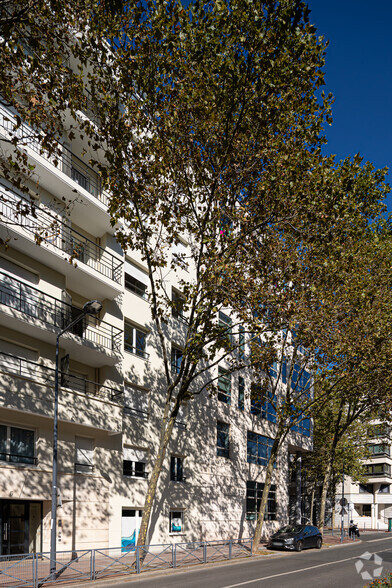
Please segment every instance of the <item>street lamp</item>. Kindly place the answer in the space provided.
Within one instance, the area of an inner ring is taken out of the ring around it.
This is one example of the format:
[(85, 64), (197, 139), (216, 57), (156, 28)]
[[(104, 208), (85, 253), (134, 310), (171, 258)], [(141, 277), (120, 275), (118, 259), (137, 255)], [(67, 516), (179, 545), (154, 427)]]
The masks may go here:
[(63, 329), (56, 337), (55, 383), (54, 410), (53, 445), (53, 460), (52, 483), (51, 523), (50, 562), (50, 576), (54, 581), (56, 573), (56, 537), (57, 515), (57, 458), (58, 436), (58, 412), (59, 356), (59, 341), (60, 337), (83, 319), (87, 315), (97, 316), (102, 308), (102, 303), (97, 300), (93, 300), (84, 304), (83, 308), (80, 314)]

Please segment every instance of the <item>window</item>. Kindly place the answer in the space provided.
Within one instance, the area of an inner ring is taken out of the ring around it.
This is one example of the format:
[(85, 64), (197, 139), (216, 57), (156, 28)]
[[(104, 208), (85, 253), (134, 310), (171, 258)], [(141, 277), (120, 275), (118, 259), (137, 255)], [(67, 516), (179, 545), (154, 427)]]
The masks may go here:
[(380, 484), (380, 489), (379, 487), (378, 493), (390, 493), (390, 485), (388, 484)]
[(0, 460), (6, 462), (15, 463), (36, 464), (35, 451), (35, 432), (32, 430), (26, 430), (21, 428), (4, 425), (0, 425)]
[(129, 415), (144, 419), (148, 419), (148, 390), (144, 389), (128, 384), (124, 385), (124, 413)]
[(172, 289), (172, 316), (177, 319), (181, 320), (184, 322), (186, 321), (184, 311), (184, 306), (185, 300), (183, 296), (179, 293), (176, 290)]
[(311, 428), (311, 422), (309, 417), (304, 418), (301, 416), (299, 421), (294, 424), (291, 428), (292, 431), (298, 432), (303, 435), (308, 437), (310, 436)]
[(169, 533), (179, 533), (183, 532), (183, 530), (184, 524), (183, 526), (184, 515), (183, 511), (171, 511), (170, 514), (170, 520)]
[(244, 410), (245, 396), (245, 387), (244, 378), (240, 376), (238, 380), (238, 407), (240, 410)]
[[(310, 373), (303, 367), (296, 363), (295, 362), (291, 376), (291, 382), (290, 384), (292, 389), (295, 389), (299, 392), (311, 389), (310, 388)], [(282, 383), (286, 384), (288, 379), (290, 376), (290, 366), (285, 358), (282, 363)]]
[[(250, 463), (266, 466), (270, 457), (273, 444), (274, 440), (268, 437), (249, 431), (247, 433), (247, 462)], [(273, 465), (276, 467), (276, 464)]]
[(183, 458), (174, 456), (171, 456), (170, 475), (170, 480), (172, 481), (179, 482), (183, 482), (186, 480), (185, 479), (183, 475)]
[[(261, 502), (262, 494), (264, 487), (264, 483), (255, 482), (251, 481), (247, 481), (246, 496), (246, 519), (251, 520), (257, 520)], [(265, 520), (276, 520), (276, 485), (271, 485), (269, 490), (265, 513)]]
[(385, 463), (380, 463), (382, 464), (368, 464), (364, 466), (365, 474), (368, 475), (373, 476), (385, 476), (390, 477), (391, 472), (390, 465)]
[(359, 484), (359, 493), (369, 493), (373, 494), (373, 484)]
[(264, 391), (261, 384), (251, 383), (251, 401), (250, 414), (257, 416), (261, 416), (262, 408), (264, 401)]
[(130, 291), (139, 296), (147, 300), (148, 294), (148, 275), (128, 260), (126, 259), (124, 264), (125, 278), (125, 288)]
[(390, 449), (389, 445), (385, 444), (372, 444), (368, 445), (368, 447), (369, 452), (373, 455), (386, 455), (390, 456)]
[(129, 447), (123, 447), (123, 476), (147, 478), (146, 466), (147, 458), (147, 452), (144, 450), (136, 449)]
[(229, 458), (229, 425), (223, 422), (217, 421), (217, 456)]
[(72, 180), (73, 180), (80, 186), (86, 190), (89, 191), (90, 187), (90, 182), (88, 177), (72, 166), (71, 173)]
[(148, 353), (146, 353), (146, 340), (147, 334), (143, 331), (132, 325), (128, 323), (125, 323), (124, 328), (124, 347), (125, 351), (133, 353), (142, 358), (147, 359), (148, 357)]
[(180, 371), (180, 369), (183, 357), (183, 351), (180, 349), (176, 347), (172, 346), (171, 353), (171, 365), (173, 372), (178, 374)]
[(89, 474), (93, 472), (94, 467), (93, 462), (93, 439), (81, 437), (75, 437), (75, 473)]
[(272, 365), (269, 368), (269, 374), (271, 378), (277, 378), (277, 363), (275, 360)]
[(239, 346), (238, 350), (239, 358), (243, 360), (245, 357), (245, 329), (243, 326), (239, 326)]
[(219, 314), (219, 326), (223, 329), (224, 329), (223, 333), (223, 337), (227, 338), (227, 341), (231, 343), (232, 341), (232, 321), (230, 317), (224, 313), (220, 311)]
[(230, 405), (231, 401), (231, 374), (226, 370), (220, 367), (219, 366), (218, 373), (218, 400)]

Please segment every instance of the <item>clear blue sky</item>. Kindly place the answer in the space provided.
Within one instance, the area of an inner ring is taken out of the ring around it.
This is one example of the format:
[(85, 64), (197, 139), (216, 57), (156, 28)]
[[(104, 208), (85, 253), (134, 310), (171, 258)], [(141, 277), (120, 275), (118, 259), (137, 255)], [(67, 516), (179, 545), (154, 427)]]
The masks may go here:
[[(316, 26), (318, 35), (323, 35), (330, 43), (327, 51), (325, 71), (326, 92), (332, 92), (335, 98), (333, 109), (333, 125), (326, 129), (328, 144), (326, 152), (336, 154), (339, 159), (359, 152), (367, 160), (371, 161), (377, 168), (386, 166), (390, 168), (388, 183), (392, 184), (392, 0), (308, 0), (310, 11), (310, 22)], [(392, 194), (388, 198), (389, 209), (392, 210)]]

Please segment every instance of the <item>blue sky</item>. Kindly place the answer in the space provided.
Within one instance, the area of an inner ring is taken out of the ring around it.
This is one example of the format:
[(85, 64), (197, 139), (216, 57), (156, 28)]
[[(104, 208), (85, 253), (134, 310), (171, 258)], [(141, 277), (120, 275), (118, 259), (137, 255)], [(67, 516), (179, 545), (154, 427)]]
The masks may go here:
[[(336, 154), (339, 159), (359, 152), (365, 160), (369, 160), (378, 168), (386, 166), (390, 168), (389, 181), (392, 185), (392, 0), (307, 0), (311, 10), (310, 22), (316, 26), (318, 35), (323, 35), (330, 43), (327, 50), (325, 72), (326, 92), (332, 92), (335, 98), (333, 109), (333, 125), (326, 129), (328, 145), (324, 152)], [(388, 199), (389, 210), (392, 210), (392, 195)]]

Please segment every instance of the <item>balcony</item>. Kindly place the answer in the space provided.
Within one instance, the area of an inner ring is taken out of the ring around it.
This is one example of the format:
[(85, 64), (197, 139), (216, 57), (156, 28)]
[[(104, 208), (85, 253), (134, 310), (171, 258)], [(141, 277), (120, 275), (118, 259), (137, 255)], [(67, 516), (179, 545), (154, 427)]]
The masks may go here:
[[(0, 305), (17, 313), (3, 312), (3, 324), (13, 329), (17, 329), (37, 337), (37, 329), (40, 329), (39, 338), (53, 343), (56, 332), (62, 329), (81, 313), (80, 309), (73, 306), (43, 292), (7, 274), (0, 272)], [(72, 350), (78, 353), (80, 361), (91, 365), (103, 365), (119, 361), (117, 356), (121, 355), (122, 330), (107, 323), (87, 315), (70, 331), (76, 338), (77, 348)], [(93, 352), (101, 357), (94, 358), (94, 354), (88, 354), (84, 357), (79, 345), (86, 346)], [(62, 345), (65, 349), (71, 343), (68, 332), (62, 339)], [(19, 326), (14, 319), (20, 318)], [(102, 353), (106, 353), (106, 357), (102, 357)], [(112, 353), (112, 361), (108, 360)]]
[[(0, 401), (4, 408), (31, 412), (36, 414), (53, 415), (54, 391), (48, 393), (48, 389), (54, 389), (55, 383), (55, 369), (0, 351)], [(69, 374), (65, 374), (60, 371), (59, 377), (60, 397), (59, 419), (81, 424), (117, 432), (121, 427), (121, 407), (117, 400), (121, 395), (121, 390), (116, 389)]]
[[(61, 200), (65, 199), (69, 202), (76, 202), (75, 193), (85, 194), (92, 197), (94, 201), (102, 206), (101, 213), (95, 211), (94, 223), (102, 233), (108, 225), (108, 216), (107, 212), (108, 194), (103, 190), (99, 174), (85, 161), (75, 155), (69, 148), (57, 141), (54, 154), (49, 154), (37, 138), (41, 131), (34, 130), (25, 123), (18, 124), (16, 116), (0, 101), (0, 132), (7, 139), (17, 138), (19, 147), (26, 150), (27, 154), (31, 156), (35, 171), (39, 175), (41, 184)], [(91, 211), (85, 210), (86, 206), (78, 206), (74, 213), (78, 218), (83, 217), (83, 226), (90, 227)], [(14, 145), (5, 143), (4, 150), (9, 155), (14, 149)]]
[[(13, 245), (17, 249), (24, 251), (29, 247), (29, 253), (58, 271), (58, 258), (59, 254), (66, 262), (63, 269), (68, 281), (68, 288), (82, 292), (84, 281), (87, 297), (92, 278), (96, 277), (102, 283), (94, 293), (102, 298), (115, 297), (121, 289), (123, 261), (78, 232), (47, 210), (36, 206), (31, 202), (19, 197), (10, 190), (5, 190), (0, 184), (0, 218), (4, 220), (3, 233), (12, 231), (16, 233), (18, 237)], [(31, 242), (36, 243), (36, 248), (31, 248)], [(73, 260), (76, 264), (70, 264), (68, 260)], [(112, 280), (113, 284), (108, 284), (108, 280)], [(91, 271), (86, 274), (87, 267)]]

